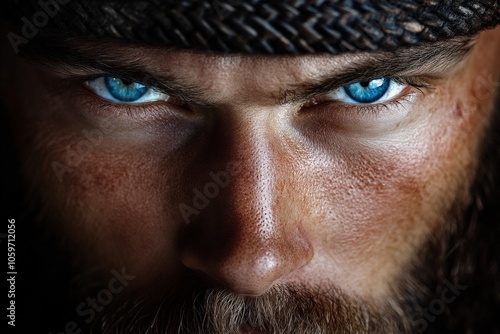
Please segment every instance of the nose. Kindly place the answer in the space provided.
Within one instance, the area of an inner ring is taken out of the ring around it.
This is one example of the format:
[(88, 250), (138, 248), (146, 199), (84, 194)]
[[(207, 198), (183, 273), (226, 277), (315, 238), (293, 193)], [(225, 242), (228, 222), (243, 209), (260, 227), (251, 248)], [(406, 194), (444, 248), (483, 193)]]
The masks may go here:
[(216, 163), (210, 164), (212, 170), (203, 169), (202, 174), (208, 175), (208, 180), (195, 187), (198, 203), (197, 215), (193, 214), (181, 246), (181, 255), (184, 266), (211, 278), (219, 284), (235, 293), (246, 295), (260, 295), (278, 282), (285, 282), (287, 276), (308, 263), (313, 255), (313, 250), (305, 232), (301, 215), (297, 213), (297, 197), (292, 196), (290, 170), (284, 166), (283, 151), (279, 149), (278, 138), (269, 130), (258, 130), (254, 128), (243, 132), (240, 127), (237, 136), (226, 135), (214, 144), (219, 149), (210, 148), (209, 152), (219, 152)]

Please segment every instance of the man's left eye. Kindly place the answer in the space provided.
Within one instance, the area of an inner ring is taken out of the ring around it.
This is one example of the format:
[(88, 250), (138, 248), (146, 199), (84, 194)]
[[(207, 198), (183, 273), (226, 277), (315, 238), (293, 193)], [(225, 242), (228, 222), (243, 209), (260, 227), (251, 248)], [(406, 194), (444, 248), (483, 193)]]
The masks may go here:
[(104, 99), (117, 103), (128, 104), (136, 104), (160, 101), (168, 101), (171, 97), (159, 91), (136, 82), (129, 82), (122, 79), (109, 76), (103, 76), (85, 83), (86, 86), (97, 95)]
[(340, 88), (327, 95), (325, 98), (329, 100), (333, 100), (347, 104), (364, 105), (383, 103), (388, 101), (399, 95), (408, 85), (402, 85), (389, 78), (378, 78), (369, 81), (357, 82)]

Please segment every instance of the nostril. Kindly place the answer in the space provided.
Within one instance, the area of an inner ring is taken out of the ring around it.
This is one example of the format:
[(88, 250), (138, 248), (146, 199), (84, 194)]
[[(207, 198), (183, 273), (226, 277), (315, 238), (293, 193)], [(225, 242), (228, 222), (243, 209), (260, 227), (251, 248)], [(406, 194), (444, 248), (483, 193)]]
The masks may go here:
[[(269, 250), (263, 252), (253, 252), (233, 253), (232, 255), (220, 257), (185, 257), (183, 263), (190, 270), (194, 272), (211, 286), (222, 287), (240, 295), (249, 296), (258, 296), (264, 293), (286, 276), (297, 269), (303, 266), (306, 262), (300, 259), (295, 256), (291, 258), (281, 253), (275, 253)], [(288, 254), (295, 253), (291, 250)]]
[(185, 244), (181, 253), (183, 265), (211, 286), (224, 288), (240, 295), (251, 296), (259, 296), (277, 284), (285, 283), (296, 276), (291, 274), (308, 264), (313, 256), (313, 248), (305, 234), (298, 227), (294, 233), (290, 231), (277, 234), (271, 239), (262, 240), (259, 236), (251, 233), (242, 234), (245, 238), (215, 238), (203, 234), (205, 240), (194, 238), (193, 234)]

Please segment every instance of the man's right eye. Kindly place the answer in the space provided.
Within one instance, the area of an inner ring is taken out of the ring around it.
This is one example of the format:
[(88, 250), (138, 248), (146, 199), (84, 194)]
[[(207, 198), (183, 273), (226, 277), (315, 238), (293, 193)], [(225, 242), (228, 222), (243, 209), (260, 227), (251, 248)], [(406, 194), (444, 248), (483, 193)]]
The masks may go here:
[(119, 78), (108, 76), (104, 76), (96, 79), (85, 82), (85, 86), (101, 98), (115, 103), (126, 104), (139, 104), (160, 101), (166, 102), (170, 100), (170, 96), (159, 91), (136, 82), (130, 82)]

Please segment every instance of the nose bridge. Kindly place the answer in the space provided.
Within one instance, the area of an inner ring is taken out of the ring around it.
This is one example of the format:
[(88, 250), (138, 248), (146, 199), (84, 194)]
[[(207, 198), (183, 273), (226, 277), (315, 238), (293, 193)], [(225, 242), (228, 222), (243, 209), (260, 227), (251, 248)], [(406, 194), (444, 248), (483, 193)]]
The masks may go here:
[(243, 121), (225, 132), (214, 145), (223, 146), (223, 153), (217, 154), (218, 166), (230, 164), (235, 165), (230, 180), (221, 192), (199, 216), (197, 221), (191, 226), (191, 237), (185, 250), (183, 260), (186, 266), (194, 270), (201, 271), (215, 279), (233, 291), (246, 294), (259, 294), (264, 291), (280, 278), (307, 263), (311, 256), (310, 245), (300, 231), (300, 222), (287, 216), (281, 205), (278, 177), (280, 169), (280, 151), (277, 146), (279, 141), (268, 119), (257, 121)]
[(272, 239), (275, 229), (280, 222), (275, 215), (275, 202), (276, 170), (279, 159), (273, 157), (273, 153), (271, 150), (270, 136), (265, 129), (255, 127), (250, 133), (252, 134), (235, 146), (240, 145), (244, 147), (235, 147), (236, 154), (242, 162), (242, 171), (240, 175), (235, 178), (233, 188), (229, 188), (229, 195), (236, 199), (231, 205), (234, 209), (235, 218), (252, 221), (254, 224), (247, 224), (241, 227), (252, 228), (258, 240), (264, 241)]

